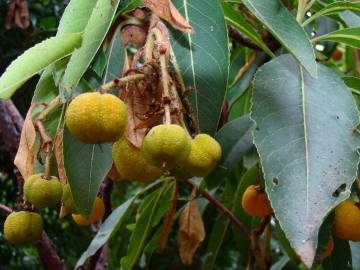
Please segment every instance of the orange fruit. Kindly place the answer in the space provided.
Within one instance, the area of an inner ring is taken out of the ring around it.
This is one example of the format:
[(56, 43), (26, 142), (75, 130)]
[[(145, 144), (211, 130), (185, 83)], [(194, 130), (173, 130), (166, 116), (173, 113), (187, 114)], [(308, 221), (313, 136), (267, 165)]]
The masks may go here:
[(334, 232), (337, 237), (343, 240), (360, 241), (360, 204), (348, 199), (339, 204), (335, 209), (335, 219), (333, 227)]
[(242, 206), (245, 212), (250, 216), (264, 217), (272, 214), (272, 209), (266, 193), (259, 187), (261, 186), (250, 185), (246, 190), (243, 195), (242, 200)]
[(85, 217), (80, 214), (72, 214), (73, 219), (75, 222), (76, 223), (81, 226), (88, 226), (102, 219), (105, 213), (105, 206), (103, 200), (98, 197), (96, 197), (91, 213), (89, 217)]

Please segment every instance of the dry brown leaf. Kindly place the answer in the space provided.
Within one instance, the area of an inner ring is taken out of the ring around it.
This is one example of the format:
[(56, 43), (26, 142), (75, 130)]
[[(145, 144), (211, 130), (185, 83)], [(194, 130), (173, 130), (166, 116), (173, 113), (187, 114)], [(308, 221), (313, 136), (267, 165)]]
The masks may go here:
[(149, 106), (154, 98), (152, 91), (148, 89), (139, 90), (139, 88), (132, 82), (127, 90), (127, 94), (124, 101), (127, 106), (128, 110), (128, 124), (125, 133), (126, 138), (135, 146), (139, 148), (142, 146), (143, 139), (147, 132), (149, 126), (143, 125), (143, 122), (147, 122), (149, 117), (152, 117), (148, 114), (150, 107)]
[(55, 136), (54, 145), (54, 153), (57, 165), (58, 174), (60, 182), (61, 182), (62, 186), (66, 185), (67, 181), (67, 178), (65, 169), (64, 165), (63, 146), (63, 133), (64, 127), (63, 125), (58, 128), (58, 129)]
[(30, 176), (34, 174), (35, 167), (34, 166), (34, 156), (36, 133), (35, 127), (32, 119), (32, 115), (33, 109), (37, 106), (33, 104), (29, 109), (28, 113), (27, 113), (21, 133), (20, 141), (18, 150), (14, 160), (14, 163), (19, 170), (24, 179), (26, 179)]
[(60, 209), (59, 216), (60, 219), (64, 218), (69, 212), (67, 208), (62, 205)]
[(6, 16), (5, 27), (7, 29), (11, 28), (12, 25), (16, 25), (18, 27), (22, 29), (26, 29), (30, 26), (29, 15), (28, 5), (27, 0), (12, 0), (9, 4), (7, 14)]
[(123, 180), (124, 180), (119, 173), (116, 168), (114, 164), (113, 164), (107, 175), (107, 177), (111, 179), (111, 180), (115, 182), (119, 182)]
[(185, 208), (181, 214), (179, 220), (179, 250), (181, 261), (186, 265), (191, 265), (192, 263), (193, 256), (203, 240), (205, 239), (205, 230), (201, 214), (199, 210), (195, 200), (193, 200), (188, 202)]
[(193, 33), (194, 33), (194, 31), (192, 27), (180, 13), (170, 0), (143, 0), (144, 5), (147, 7), (158, 16), (163, 19), (170, 23), (173, 27), (184, 32)]

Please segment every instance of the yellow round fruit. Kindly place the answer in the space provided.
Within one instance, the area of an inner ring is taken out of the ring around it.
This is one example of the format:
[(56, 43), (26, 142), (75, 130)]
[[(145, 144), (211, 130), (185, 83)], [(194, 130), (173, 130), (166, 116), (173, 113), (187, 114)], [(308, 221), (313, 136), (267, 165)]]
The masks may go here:
[(265, 217), (269, 215), (273, 212), (269, 201), (266, 193), (258, 186), (250, 185), (246, 190), (243, 195), (242, 200), (242, 206), (245, 212), (250, 216)]
[(128, 114), (126, 105), (117, 97), (111, 94), (102, 94), (98, 92), (93, 92), (89, 93), (85, 93), (78, 96), (71, 102), (66, 112), (66, 125), (72, 135), (84, 143), (91, 144), (97, 144), (109, 142), (114, 142), (121, 137), (126, 127)]
[(98, 197), (96, 197), (90, 216), (87, 218), (83, 216), (80, 214), (72, 214), (73, 219), (75, 222), (76, 223), (81, 226), (88, 226), (102, 219), (105, 213), (105, 206), (103, 200)]
[(141, 150), (132, 145), (127, 139), (122, 138), (114, 144), (112, 150), (112, 155), (115, 166), (121, 177), (126, 179), (131, 180), (147, 183), (155, 180), (159, 178), (162, 174), (162, 170), (156, 166), (152, 165), (145, 159)]
[(62, 194), (61, 202), (62, 202), (64, 207), (68, 210), (69, 213), (76, 214), (77, 212), (75, 202), (74, 202), (70, 187), (69, 183), (68, 185), (67, 183), (63, 188), (63, 196)]
[(159, 125), (152, 128), (145, 137), (143, 142), (142, 149), (145, 158), (152, 164), (159, 167), (163, 167), (167, 169), (170, 169), (176, 166), (184, 165), (190, 153), (191, 145), (191, 141), (188, 135), (185, 130), (181, 127), (172, 123), (171, 125)]
[(341, 239), (344, 240), (356, 241), (360, 241), (360, 203), (356, 203), (355, 201), (348, 199), (338, 205), (335, 209), (335, 218), (334, 225), (333, 229), (336, 236)]
[(55, 206), (61, 201), (62, 193), (62, 186), (57, 177), (51, 176), (50, 180), (44, 179), (42, 174), (36, 174), (38, 175), (33, 175), (26, 179), (24, 186), (24, 195), (25, 201), (29, 202), (38, 208), (51, 207)]
[(191, 175), (201, 177), (208, 175), (215, 167), (217, 163), (220, 159), (222, 154), (221, 147), (217, 141), (209, 135), (205, 134), (198, 134), (191, 142), (191, 150), (186, 163), (185, 168)]
[(43, 227), (43, 221), (41, 216), (37, 213), (24, 211), (14, 212), (9, 215), (6, 219), (4, 225), (4, 238), (11, 243), (16, 245), (35, 244), (40, 238), (42, 233)]

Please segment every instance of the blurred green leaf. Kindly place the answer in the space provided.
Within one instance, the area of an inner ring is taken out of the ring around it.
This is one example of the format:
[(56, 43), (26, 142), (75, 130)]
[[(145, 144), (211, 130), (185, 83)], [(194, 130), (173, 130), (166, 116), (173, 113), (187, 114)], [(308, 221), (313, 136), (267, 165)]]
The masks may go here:
[(314, 38), (313, 41), (316, 42), (327, 40), (334, 41), (356, 48), (360, 48), (360, 27), (355, 27), (357, 28), (350, 28), (342, 29)]
[(14, 61), (13, 61), (0, 78), (0, 97), (2, 98), (9, 99), (15, 92), (22, 85), (29, 79), (52, 63), (72, 53), (74, 49), (80, 46), (82, 37), (82, 33), (76, 33), (72, 34), (66, 34), (50, 38), (42, 42), (27, 50)]
[(279, 41), (305, 68), (312, 76), (316, 77), (317, 73), (317, 69), (314, 51), (308, 35), (302, 27), (298, 23), (295, 18), (282, 4), (280, 0), (274, 0), (270, 1), (266, 0), (242, 0), (243, 4), (264, 24), (266, 25), (269, 30)]

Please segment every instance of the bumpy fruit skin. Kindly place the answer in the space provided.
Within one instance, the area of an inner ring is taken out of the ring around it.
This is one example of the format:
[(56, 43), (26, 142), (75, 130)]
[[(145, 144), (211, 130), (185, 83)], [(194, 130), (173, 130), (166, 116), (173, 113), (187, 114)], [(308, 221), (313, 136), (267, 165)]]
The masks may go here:
[(269, 200), (265, 192), (261, 191), (260, 187), (258, 186), (250, 185), (246, 190), (243, 195), (242, 200), (242, 206), (245, 212), (250, 216), (265, 217), (273, 213)]
[(121, 100), (115, 96), (110, 94), (101, 94), (98, 92), (92, 92), (90, 93), (85, 93), (78, 96), (70, 103), (66, 113), (66, 124), (71, 134), (84, 143), (91, 144), (97, 144), (109, 142), (114, 142), (121, 137), (126, 127), (128, 114), (126, 105)]
[(162, 174), (162, 170), (157, 167), (150, 164), (144, 157), (142, 151), (134, 146), (125, 138), (122, 138), (114, 144), (112, 150), (112, 155), (115, 166), (117, 170), (121, 177), (126, 179), (131, 180), (147, 183), (151, 182), (159, 178)]
[(360, 241), (360, 205), (353, 201), (348, 199), (338, 205), (335, 209), (335, 219), (333, 227), (334, 232), (337, 237), (344, 240)]
[(4, 238), (11, 243), (16, 245), (35, 244), (40, 238), (42, 233), (43, 227), (43, 221), (41, 216), (37, 213), (24, 211), (14, 212), (9, 215), (6, 219), (4, 225)]
[(169, 125), (159, 125), (152, 128), (145, 137), (143, 142), (142, 149), (144, 156), (148, 161), (150, 163), (156, 166), (161, 167), (168, 169), (172, 168), (176, 166), (181, 166), (185, 164), (188, 157), (190, 153), (191, 147), (191, 141), (189, 137), (183, 128), (174, 124)]
[(85, 217), (80, 214), (72, 214), (73, 219), (75, 222), (76, 223), (81, 226), (88, 226), (102, 219), (105, 213), (105, 206), (103, 201), (98, 197), (96, 197), (94, 205), (90, 215), (88, 218)]
[(24, 186), (24, 192), (25, 200), (33, 205), (38, 208), (51, 207), (55, 206), (61, 201), (62, 193), (62, 186), (57, 177), (51, 176), (51, 180), (44, 179), (42, 174), (36, 174), (38, 175), (33, 175), (26, 179)]
[(220, 159), (222, 154), (221, 147), (217, 141), (210, 136), (206, 134), (198, 134), (191, 142), (191, 150), (186, 163), (185, 168), (188, 172), (194, 176), (202, 177), (208, 175), (215, 167), (217, 163)]
[(73, 214), (77, 214), (79, 212), (76, 210), (76, 206), (74, 201), (73, 198), (71, 191), (70, 186), (71, 185), (67, 184), (63, 187), (63, 196), (62, 194), (61, 202), (62, 202), (64, 207), (68, 210), (68, 212)]

